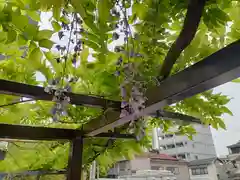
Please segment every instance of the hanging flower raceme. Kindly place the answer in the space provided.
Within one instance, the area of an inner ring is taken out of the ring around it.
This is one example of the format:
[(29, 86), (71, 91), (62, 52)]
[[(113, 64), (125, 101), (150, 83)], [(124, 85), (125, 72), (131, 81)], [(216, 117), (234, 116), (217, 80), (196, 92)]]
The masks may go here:
[[(132, 34), (126, 17), (126, 11), (121, 13), (114, 9), (113, 8), (112, 13), (115, 14), (123, 15), (123, 19), (119, 21), (119, 27), (123, 27), (118, 29), (123, 33), (125, 46), (115, 46), (114, 51), (117, 53), (123, 53), (126, 58), (124, 62), (122, 55), (119, 57), (116, 63), (117, 67), (116, 66), (115, 76), (123, 76), (123, 80), (120, 85), (121, 99), (122, 97), (121, 107), (121, 111), (120, 118), (132, 114), (138, 114), (141, 110), (145, 108), (145, 104), (146, 98), (144, 97), (145, 91), (144, 84), (136, 79), (140, 76), (138, 68), (138, 63), (128, 61), (132, 58), (137, 58), (142, 57), (140, 53), (135, 52), (133, 45), (131, 50), (129, 47), (129, 36)], [(130, 132), (134, 131), (137, 136), (137, 139), (140, 140), (144, 137), (145, 133), (146, 126), (146, 122), (143, 117), (135, 121), (130, 122)], [(116, 40), (120, 38), (118, 33), (114, 32), (111, 39)]]
[[(60, 56), (56, 59), (57, 63), (61, 63), (63, 66), (63, 71), (61, 75), (61, 77), (54, 79), (48, 82), (48, 86), (44, 88), (46, 92), (53, 95), (53, 97), (52, 101), (55, 102), (55, 103), (51, 110), (51, 113), (53, 117), (53, 121), (56, 122), (62, 117), (60, 116), (67, 116), (67, 107), (71, 101), (67, 94), (72, 91), (71, 85), (77, 82), (79, 78), (75, 77), (71, 77), (66, 73), (68, 73), (66, 69), (68, 60), (71, 60), (73, 67), (77, 68), (77, 62), (79, 57), (82, 50), (82, 42), (80, 39), (80, 33), (84, 31), (82, 27), (81, 28), (82, 21), (78, 15), (76, 14), (72, 14), (73, 19), (70, 24), (62, 23), (62, 29), (63, 31), (59, 31), (58, 34), (59, 40), (61, 40), (66, 36), (68, 37), (68, 41), (66, 45), (56, 45), (56, 48), (59, 52)], [(67, 18), (70, 15), (65, 11), (63, 10), (62, 14)], [(68, 31), (67, 33), (62, 32), (64, 31)]]
[(67, 112), (66, 110), (67, 106), (70, 102), (70, 97), (67, 96), (67, 92), (70, 92), (71, 90), (70, 86), (65, 86), (64, 88), (60, 88), (56, 87), (60, 84), (59, 79), (55, 79), (50, 81), (48, 86), (46, 87), (45, 88), (45, 92), (46, 92), (53, 95), (53, 97), (52, 101), (55, 102), (55, 103), (51, 110), (51, 113), (53, 117), (53, 121), (55, 122), (58, 121), (61, 116), (67, 116)]

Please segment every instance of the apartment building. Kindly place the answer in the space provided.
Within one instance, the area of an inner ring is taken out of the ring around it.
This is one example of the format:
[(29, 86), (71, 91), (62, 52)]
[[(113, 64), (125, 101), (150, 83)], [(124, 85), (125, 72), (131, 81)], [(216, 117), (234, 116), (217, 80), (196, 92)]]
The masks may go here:
[(196, 128), (197, 134), (193, 136), (193, 140), (191, 140), (186, 136), (171, 134), (166, 134), (162, 132), (160, 128), (155, 128), (153, 131), (153, 143), (154, 149), (159, 149), (161, 153), (170, 155), (170, 156), (188, 161), (196, 160), (201, 159), (205, 159), (209, 158), (216, 157), (216, 153), (212, 136), (210, 128), (202, 125), (194, 125), (195, 130)]
[(120, 161), (114, 165), (114, 167), (109, 171), (108, 176), (109, 177), (114, 178), (124, 176), (128, 176), (136, 174), (137, 171), (146, 170), (157, 170), (166, 171), (170, 172), (174, 174), (177, 180), (189, 180), (190, 178), (188, 167), (188, 162), (174, 158), (165, 154), (161, 154), (157, 152), (151, 152), (149, 153), (144, 153), (143, 155), (139, 156), (138, 156), (134, 159), (130, 160), (126, 160)]
[(218, 158), (207, 158), (209, 159), (194, 160), (190, 162), (189, 161), (189, 165), (190, 179), (193, 180), (231, 180), (229, 179), (228, 168), (227, 163)]
[[(232, 158), (239, 157), (240, 155), (240, 141), (239, 141), (235, 144), (234, 144), (227, 146), (227, 147), (229, 151), (229, 157), (234, 157)], [(239, 160), (240, 162), (240, 157)]]
[(229, 156), (228, 154), (227, 159), (231, 161), (232, 167), (228, 168), (229, 176), (232, 180), (240, 180), (240, 141), (239, 141), (235, 144), (231, 144), (233, 145), (227, 146), (227, 147), (229, 151)]

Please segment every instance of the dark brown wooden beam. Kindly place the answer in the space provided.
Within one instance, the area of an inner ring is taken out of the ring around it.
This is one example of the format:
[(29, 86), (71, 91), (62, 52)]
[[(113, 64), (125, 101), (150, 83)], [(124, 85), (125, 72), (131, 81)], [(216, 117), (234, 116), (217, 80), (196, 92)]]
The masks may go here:
[[(98, 134), (95, 136), (93, 136), (97, 138), (101, 138), (116, 139), (136, 139), (136, 136), (133, 134), (122, 134), (113, 132), (111, 133), (102, 133)], [(87, 138), (90, 136), (87, 136), (83, 138)]]
[[(0, 140), (12, 141), (16, 140), (22, 142), (20, 141), (29, 142), (34, 142), (37, 140), (53, 141), (54, 140), (72, 140), (81, 136), (84, 138), (88, 138), (88, 136), (84, 136), (85, 133), (80, 130), (71, 129), (53, 128), (46, 127), (26, 126), (21, 125), (5, 124), (0, 124)], [(135, 136), (132, 134), (123, 134), (112, 132), (110, 133), (101, 133), (95, 136), (95, 138), (99, 138), (118, 139), (135, 139)]]
[[(0, 94), (5, 94), (18, 96), (35, 99), (36, 100), (41, 100), (52, 101), (53, 97), (54, 96), (45, 92), (43, 87), (36, 86), (15, 82), (0, 79)], [(119, 110), (120, 108), (120, 102), (105, 99), (100, 97), (94, 96), (83, 95), (81, 94), (68, 93), (66, 94), (69, 98), (70, 96), (71, 104), (88, 106), (101, 108), (110, 107)]]
[(77, 137), (82, 135), (81, 131), (77, 130), (69, 129), (62, 129), (54, 128), (42, 127), (26, 126), (20, 125), (4, 124), (0, 124), (0, 138), (12, 139), (29, 140), (44, 140), (48, 141), (59, 140), (71, 140)]
[(137, 114), (133, 114), (120, 118), (120, 112), (108, 111), (105, 115), (105, 117), (102, 116), (93, 120), (84, 126), (84, 131), (87, 131), (89, 136), (93, 136), (100, 133), (105, 132), (109, 130), (127, 123), (133, 120), (137, 119), (142, 116), (146, 116), (151, 113), (155, 112), (160, 109), (167, 105), (169, 105), (200, 93), (237, 78), (240, 76), (240, 40), (235, 42), (207, 57), (201, 61), (186, 69), (168, 78), (162, 82), (159, 86), (151, 87), (147, 90), (146, 96), (148, 100), (146, 104), (148, 106)]
[(67, 176), (67, 180), (81, 180), (82, 178), (82, 165), (83, 147), (83, 139), (82, 137), (78, 137), (78, 138), (73, 140), (71, 143), (69, 154), (68, 171)]
[[(47, 93), (45, 93), (43, 88), (41, 87), (35, 86), (4, 80), (0, 80), (0, 93), (6, 94), (17, 95), (24, 97), (26, 97), (38, 100), (42, 100), (51, 101), (53, 96)], [(120, 111), (120, 107), (121, 103), (122, 102), (109, 100), (98, 97), (84, 95), (78, 94), (69, 93), (68, 95), (71, 97), (71, 104), (80, 105), (85, 105), (95, 107), (100, 107), (102, 108), (107, 107), (111, 108), (115, 111)], [(26, 102), (32, 100), (25, 100), (27, 101), (23, 101), (8, 103), (9, 104), (0, 105), (0, 107), (5, 107)], [(185, 121), (184, 120), (183, 116), (181, 116), (182, 118), (181, 120)], [(169, 114), (166, 111), (165, 115)], [(172, 118), (172, 116), (168, 118)]]
[(192, 116), (190, 116), (178, 113), (165, 111), (160, 110), (154, 113), (153, 113), (148, 114), (153, 117), (160, 118), (162, 118), (166, 120), (175, 120), (180, 121), (178, 120), (183, 121), (189, 123), (195, 123), (200, 124), (202, 123), (201, 120)]

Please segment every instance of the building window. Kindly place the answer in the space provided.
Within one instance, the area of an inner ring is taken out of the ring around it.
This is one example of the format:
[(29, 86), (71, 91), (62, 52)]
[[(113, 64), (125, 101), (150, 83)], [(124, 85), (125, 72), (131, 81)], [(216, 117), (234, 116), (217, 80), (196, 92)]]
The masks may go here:
[(174, 174), (179, 174), (179, 168), (177, 167), (166, 167), (166, 171), (167, 170), (173, 173)]
[(184, 154), (179, 154), (177, 155), (179, 159), (186, 159), (186, 155)]
[(231, 150), (232, 154), (236, 154), (240, 153), (240, 148), (238, 147), (236, 148), (231, 148)]
[(171, 149), (176, 147), (175, 146), (174, 144), (169, 144), (168, 146), (167, 144), (167, 149)]
[(159, 169), (160, 170), (164, 170), (164, 167), (160, 166)]
[(173, 137), (173, 134), (167, 134), (166, 133), (165, 138), (169, 138)]
[(159, 136), (158, 138), (159, 140), (163, 140), (163, 136)]
[(203, 167), (205, 168), (193, 168), (191, 169), (192, 175), (199, 175), (208, 174), (208, 172), (207, 167)]
[(131, 170), (132, 175), (133, 174), (136, 174), (136, 170)]
[(180, 143), (176, 143), (176, 147), (183, 147), (184, 146), (183, 142), (178, 142)]
[(128, 170), (130, 166), (128, 161), (122, 161), (118, 163), (119, 167), (120, 172), (121, 171), (124, 171)]
[(158, 166), (151, 166), (151, 170), (159, 170), (161, 168)]
[(160, 141), (161, 140), (165, 139), (165, 137), (163, 136), (159, 136)]
[(166, 147), (164, 146), (160, 146), (161, 151), (162, 150), (166, 150)]

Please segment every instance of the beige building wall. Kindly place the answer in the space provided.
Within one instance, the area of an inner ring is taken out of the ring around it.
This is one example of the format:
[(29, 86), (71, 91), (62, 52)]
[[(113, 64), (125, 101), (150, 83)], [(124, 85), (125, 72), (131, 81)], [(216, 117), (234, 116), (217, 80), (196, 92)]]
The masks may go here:
[(187, 162), (182, 162), (167, 160), (152, 159), (144, 157), (139, 157), (135, 159), (130, 161), (130, 163), (131, 171), (144, 170), (148, 170), (152, 169), (153, 170), (161, 169), (162, 170), (166, 170), (175, 169), (174, 175), (175, 174), (177, 178), (177, 180), (190, 180), (189, 170), (188, 169)]
[(171, 161), (167, 160), (160, 160), (155, 159), (151, 160), (151, 168), (160, 166), (160, 169), (165, 170), (169, 170), (169, 168), (175, 168), (175, 174), (174, 172), (175, 176), (176, 174), (177, 180), (189, 180), (190, 178), (188, 167), (186, 162)]
[(149, 158), (144, 158), (141, 157), (137, 158), (133, 160), (130, 161), (131, 170), (146, 170), (151, 169), (150, 160)]

